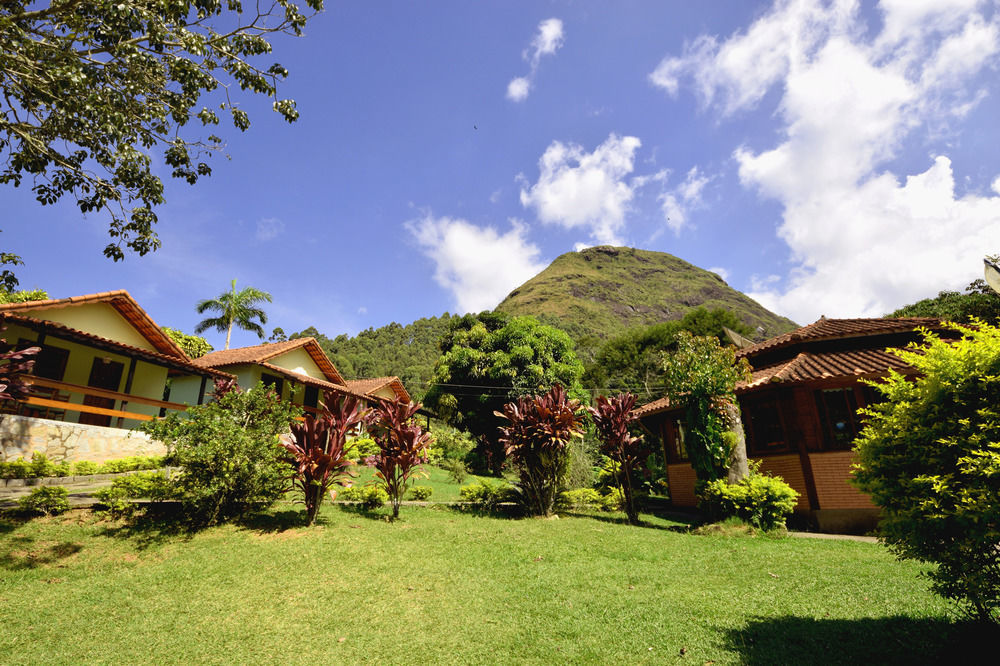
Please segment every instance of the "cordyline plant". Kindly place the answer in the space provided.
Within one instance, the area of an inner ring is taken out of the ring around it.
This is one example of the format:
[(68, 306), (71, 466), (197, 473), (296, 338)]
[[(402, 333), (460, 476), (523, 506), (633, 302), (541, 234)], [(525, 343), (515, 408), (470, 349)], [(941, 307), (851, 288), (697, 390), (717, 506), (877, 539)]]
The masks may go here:
[(291, 430), (294, 441), (282, 440), (281, 444), (289, 452), (295, 472), (292, 483), (302, 491), (307, 515), (307, 525), (313, 525), (324, 497), (330, 491), (333, 484), (350, 485), (344, 480), (351, 478), (350, 467), (353, 463), (345, 450), (346, 439), (365, 419), (365, 409), (357, 398), (327, 391), (325, 395), (325, 404), (322, 412), (318, 417), (307, 413), (303, 422), (292, 424)]
[(545, 395), (523, 397), (514, 402), (506, 404), (496, 415), (509, 421), (511, 425), (500, 428), (501, 436), (500, 442), (504, 445), (506, 454), (517, 466), (520, 476), (519, 486), (527, 501), (529, 510), (535, 515), (548, 516), (552, 514), (556, 495), (568, 463), (568, 444), (573, 437), (582, 437), (583, 431), (579, 400), (571, 400), (561, 385), (557, 384)]
[(601, 442), (600, 451), (616, 463), (614, 474), (615, 483), (622, 492), (627, 516), (630, 524), (639, 525), (639, 520), (634, 500), (634, 489), (632, 485), (633, 473), (645, 462), (651, 451), (645, 446), (643, 438), (631, 435), (630, 426), (637, 420), (632, 411), (637, 398), (634, 394), (626, 392), (610, 398), (599, 396), (596, 400), (596, 407), (586, 407), (595, 425)]
[(369, 433), (381, 449), (378, 454), (367, 457), (366, 463), (375, 469), (375, 474), (388, 494), (392, 508), (392, 519), (398, 518), (400, 504), (410, 483), (423, 470), (418, 466), (427, 461), (427, 452), (431, 438), (429, 433), (425, 433), (413, 417), (422, 404), (398, 401), (380, 400), (369, 413), (367, 420)]
[[(22, 375), (29, 373), (35, 363), (34, 356), (41, 351), (40, 347), (32, 346), (25, 349), (7, 351), (0, 354), (0, 400), (20, 400), (30, 392), (31, 388), (29, 384), (22, 379)], [(1, 338), (0, 342), (5, 342)]]

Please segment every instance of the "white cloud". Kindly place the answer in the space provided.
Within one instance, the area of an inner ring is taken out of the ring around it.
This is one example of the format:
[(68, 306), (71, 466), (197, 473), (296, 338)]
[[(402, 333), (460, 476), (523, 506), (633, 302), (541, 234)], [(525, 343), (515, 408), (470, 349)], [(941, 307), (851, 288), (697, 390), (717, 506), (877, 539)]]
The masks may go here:
[(367, 314), (368, 311), (366, 306), (359, 306), (358, 311), (357, 309), (357, 314), (362, 315)]
[(272, 240), (281, 234), (285, 228), (284, 222), (278, 218), (271, 217), (260, 219), (256, 224), (255, 237), (257, 241), (263, 242)]
[(702, 175), (697, 167), (693, 167), (687, 174), (684, 181), (676, 187), (660, 194), (659, 199), (666, 223), (677, 235), (688, 222), (688, 213), (702, 205), (702, 191), (705, 185), (710, 181), (709, 177)]
[(530, 73), (526, 76), (516, 77), (509, 82), (507, 88), (507, 99), (516, 102), (524, 101), (529, 95), (538, 67), (543, 56), (552, 55), (561, 47), (564, 41), (564, 34), (562, 21), (557, 18), (551, 18), (543, 21), (539, 24), (537, 33), (533, 39), (529, 48), (522, 53), (522, 58), (530, 64)]
[(721, 267), (712, 267), (707, 270), (714, 273), (715, 273), (721, 277), (724, 281), (728, 282), (730, 275), (730, 271), (725, 268)]
[(438, 284), (452, 293), (460, 312), (476, 312), (493, 308), (512, 290), (545, 268), (546, 264), (539, 261), (539, 248), (525, 239), (527, 228), (521, 221), (511, 220), (511, 229), (503, 234), (492, 226), (480, 227), (462, 219), (443, 217), (436, 218), (428, 212), (422, 218), (406, 222), (405, 226), (415, 239), (425, 255), (432, 259), (436, 266), (434, 278)]
[(539, 161), (539, 177), (537, 182), (519, 193), (522, 206), (534, 208), (540, 221), (546, 224), (556, 224), (568, 229), (585, 227), (599, 244), (621, 245), (623, 241), (619, 235), (636, 188), (641, 185), (626, 182), (626, 177), (633, 171), (635, 151), (642, 145), (638, 138), (630, 136), (620, 137), (612, 133), (607, 140), (589, 154), (581, 146), (554, 141), (546, 150)]
[(886, 166), (914, 133), (942, 134), (986, 95), (974, 85), (974, 77), (996, 61), (1000, 46), (999, 25), (972, 11), (978, 3), (962, 0), (898, 0), (880, 5), (886, 20), (880, 33), (871, 36), (855, 3), (845, 1), (823, 5), (793, 1), (779, 2), (747, 30), (726, 40), (703, 36), (686, 48), (683, 57), (666, 57), (650, 78), (673, 96), (689, 80), (703, 103), (724, 115), (755, 106), (772, 87), (781, 89), (779, 141), (760, 152), (742, 146), (733, 151), (742, 184), (784, 206), (778, 234), (788, 245), (794, 266), (789, 276), (753, 280), (752, 298), (803, 323), (820, 316), (879, 316), (901, 305), (968, 282), (977, 273), (982, 256), (1000, 246), (1000, 196), (956, 195), (951, 161), (945, 154), (934, 155), (913, 173), (891, 173)]

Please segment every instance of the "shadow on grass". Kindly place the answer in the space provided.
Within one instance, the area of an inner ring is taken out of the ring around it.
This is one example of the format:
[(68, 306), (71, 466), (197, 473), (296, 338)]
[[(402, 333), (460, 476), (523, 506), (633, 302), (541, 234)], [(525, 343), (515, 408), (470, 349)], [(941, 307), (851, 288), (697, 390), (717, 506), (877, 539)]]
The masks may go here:
[(31, 569), (54, 564), (83, 550), (82, 544), (66, 541), (44, 545), (38, 544), (36, 538), (25, 536), (15, 536), (4, 540), (3, 549), (0, 553), (0, 569), (12, 571)]
[(979, 624), (971, 621), (953, 622), (946, 619), (918, 619), (902, 616), (850, 620), (842, 619), (820, 619), (787, 616), (776, 618), (754, 618), (741, 630), (727, 630), (725, 640), (729, 649), (741, 655), (741, 663), (750, 664), (807, 663), (842, 664), (879, 664), (984, 663), (996, 659), (996, 642), (1000, 635), (998, 627)]
[(338, 502), (334, 504), (341, 513), (347, 513), (371, 520), (380, 521), (384, 521), (392, 514), (387, 514), (384, 507), (372, 508), (366, 507), (359, 503), (342, 502)]
[[(280, 533), (287, 530), (306, 526), (306, 514), (304, 510), (292, 509), (288, 509), (273, 512), (253, 514), (246, 517), (238, 523), (240, 527), (261, 533)], [(321, 517), (317, 517), (317, 522), (321, 522)]]
[[(572, 517), (587, 518), (607, 523), (627, 526), (630, 525), (627, 518), (624, 514), (613, 514), (585, 511), (576, 511), (571, 510), (559, 512), (560, 514)], [(689, 533), (694, 525), (688, 524), (656, 524), (640, 518), (639, 524), (633, 526), (648, 529), (685, 533)], [(649, 514), (665, 520), (677, 520), (672, 516), (666, 517), (655, 514)]]

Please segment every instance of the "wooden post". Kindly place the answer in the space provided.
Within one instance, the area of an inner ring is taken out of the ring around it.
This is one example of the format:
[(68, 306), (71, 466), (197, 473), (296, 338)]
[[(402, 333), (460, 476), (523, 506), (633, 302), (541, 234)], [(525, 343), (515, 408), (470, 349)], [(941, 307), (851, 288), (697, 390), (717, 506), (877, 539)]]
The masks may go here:
[(201, 405), (203, 404), (206, 387), (207, 381), (207, 376), (203, 376), (201, 381), (198, 398), (197, 404)]
[[(129, 368), (123, 393), (129, 394), (132, 387), (137, 361), (137, 359), (133, 357), (131, 359)], [(128, 401), (123, 399), (119, 410), (124, 411), (128, 404)], [(118, 417), (116, 424), (121, 429), (123, 422), (123, 417)]]

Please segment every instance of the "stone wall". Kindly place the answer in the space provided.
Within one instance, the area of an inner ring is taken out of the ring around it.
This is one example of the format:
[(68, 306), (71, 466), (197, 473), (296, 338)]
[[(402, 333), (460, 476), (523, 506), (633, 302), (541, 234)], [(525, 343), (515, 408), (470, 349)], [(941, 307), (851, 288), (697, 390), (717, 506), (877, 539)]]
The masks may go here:
[(11, 461), (21, 457), (29, 460), (33, 452), (43, 453), (54, 462), (87, 460), (100, 463), (106, 460), (134, 456), (157, 456), (166, 454), (166, 448), (162, 443), (152, 440), (144, 433), (115, 428), (64, 422), (14, 415), (1, 415), (0, 420), (0, 460)]

